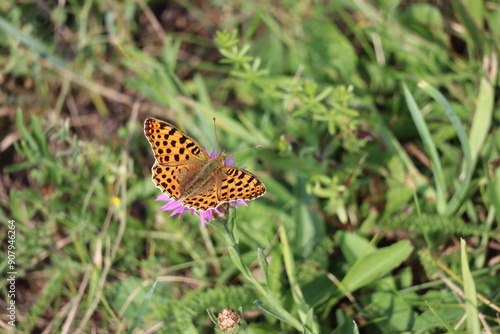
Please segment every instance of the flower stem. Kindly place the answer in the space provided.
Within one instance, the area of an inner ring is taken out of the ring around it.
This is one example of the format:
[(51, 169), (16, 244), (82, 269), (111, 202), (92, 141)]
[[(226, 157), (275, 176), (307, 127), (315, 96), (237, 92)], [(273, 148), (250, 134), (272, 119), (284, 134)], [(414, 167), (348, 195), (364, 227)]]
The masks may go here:
[(218, 221), (213, 223), (212, 226), (223, 235), (228, 245), (228, 251), (233, 262), (247, 280), (252, 283), (255, 288), (264, 299), (268, 305), (262, 304), (260, 301), (255, 303), (263, 310), (284, 321), (302, 332), (306, 329), (306, 332), (310, 332), (304, 325), (285, 309), (283, 307), (275, 298), (268, 289), (265, 288), (255, 277), (244, 263), (243, 259), (240, 254), (237, 239), (234, 234), (234, 222), (235, 218), (234, 209), (231, 208), (229, 216), (227, 220), (222, 222)]

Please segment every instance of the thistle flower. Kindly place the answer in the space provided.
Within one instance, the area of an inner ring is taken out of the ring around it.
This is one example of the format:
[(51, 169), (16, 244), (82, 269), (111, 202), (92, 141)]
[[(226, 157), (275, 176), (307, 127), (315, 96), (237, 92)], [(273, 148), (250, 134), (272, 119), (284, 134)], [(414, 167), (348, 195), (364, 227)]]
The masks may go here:
[[(205, 226), (205, 222), (209, 223), (212, 219), (216, 219), (221, 216), (224, 216), (228, 209), (223, 207), (224, 203), (215, 208), (204, 211), (199, 211), (189, 207), (185, 206), (182, 202), (182, 200), (178, 200), (171, 198), (167, 194), (162, 194), (156, 198), (156, 201), (166, 201), (168, 202), (158, 209), (160, 210), (167, 211), (171, 211), (170, 217), (177, 215), (179, 219), (184, 213), (188, 212), (192, 215), (197, 211), (200, 217), (200, 222), (203, 227)], [(236, 200), (228, 202), (236, 208), (240, 205), (248, 206), (244, 200)], [(234, 156), (229, 156), (226, 160), (224, 164), (226, 166), (234, 166)], [(217, 156), (215, 148), (209, 155), (211, 159), (215, 158)], [(208, 154), (208, 150), (204, 149), (206, 150)]]

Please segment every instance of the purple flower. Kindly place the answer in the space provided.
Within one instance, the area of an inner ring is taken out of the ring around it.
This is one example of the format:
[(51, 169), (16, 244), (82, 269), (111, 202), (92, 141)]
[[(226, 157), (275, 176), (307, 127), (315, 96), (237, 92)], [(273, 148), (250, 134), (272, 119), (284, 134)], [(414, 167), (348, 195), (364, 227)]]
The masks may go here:
[[(188, 212), (192, 215), (197, 211), (200, 217), (200, 222), (203, 227), (205, 226), (205, 222), (209, 222), (212, 220), (224, 215), (224, 210), (218, 210), (222, 207), (219, 205), (218, 207), (204, 211), (198, 211), (192, 208), (187, 207), (182, 204), (182, 200), (175, 200), (164, 193), (156, 198), (156, 201), (164, 201), (168, 202), (158, 209), (160, 210), (167, 211), (171, 211), (170, 217), (177, 215), (179, 219), (184, 213)], [(244, 200), (235, 200), (228, 203), (232, 205), (237, 208), (239, 204), (240, 205), (248, 206)], [(225, 162), (225, 166), (234, 166), (234, 156), (229, 156)], [(216, 150), (214, 149), (209, 155), (212, 160), (216, 155)], [(205, 149), (208, 152), (209, 151)]]

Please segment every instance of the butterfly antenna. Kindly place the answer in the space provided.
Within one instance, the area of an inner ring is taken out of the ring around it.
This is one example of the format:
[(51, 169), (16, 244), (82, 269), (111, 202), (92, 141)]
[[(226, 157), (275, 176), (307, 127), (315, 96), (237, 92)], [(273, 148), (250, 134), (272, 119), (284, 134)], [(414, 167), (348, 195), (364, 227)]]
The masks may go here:
[(218, 136), (216, 124), (216, 119), (217, 118), (213, 117), (213, 121), (215, 137), (216, 138), (217, 146), (219, 146), (219, 151), (222, 152), (222, 148), (220, 144), (220, 142)]
[(257, 145), (252, 147), (246, 148), (245, 149), (232, 153), (232, 155), (236, 155), (235, 154), (243, 152), (248, 150), (262, 147), (262, 145)]
[[(218, 137), (217, 128), (215, 124), (216, 123), (216, 119), (217, 118), (213, 117), (214, 126), (214, 130), (217, 143), (221, 152), (222, 152), (222, 148), (220, 144), (219, 138)], [(257, 148), (262, 147), (262, 145), (255, 145), (257, 146), (250, 147), (233, 153), (230, 155), (234, 155), (238, 153), (244, 152), (244, 151)]]

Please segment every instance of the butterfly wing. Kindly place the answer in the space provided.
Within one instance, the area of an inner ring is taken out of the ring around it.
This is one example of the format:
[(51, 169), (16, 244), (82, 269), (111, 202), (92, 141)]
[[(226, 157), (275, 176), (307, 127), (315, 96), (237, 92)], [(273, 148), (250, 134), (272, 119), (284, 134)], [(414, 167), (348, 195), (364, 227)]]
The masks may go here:
[(212, 177), (195, 192), (197, 193), (183, 200), (183, 205), (196, 210), (201, 211), (206, 211), (210, 209), (214, 209), (221, 204), (217, 197), (217, 186), (216, 177)]
[(151, 118), (147, 118), (144, 124), (144, 132), (146, 137), (150, 143), (154, 153), (156, 161), (152, 168), (153, 180), (157, 188), (170, 197), (177, 200), (181, 198), (184, 192), (183, 186), (189, 176), (194, 174), (201, 164), (208, 161), (209, 157), (203, 148), (193, 139), (169, 123)]
[(183, 166), (164, 166), (159, 164), (156, 160), (152, 168), (153, 180), (157, 188), (158, 188), (164, 193), (168, 195), (169, 197), (177, 200), (181, 198), (182, 194), (181, 183), (183, 178), (189, 171), (189, 167)]
[(249, 201), (259, 197), (265, 194), (266, 188), (262, 181), (253, 174), (245, 170), (230, 166), (224, 166), (220, 168), (219, 177), (220, 181), (217, 189), (218, 193), (217, 196), (220, 202), (227, 202), (241, 200)]
[(203, 148), (193, 139), (169, 123), (151, 118), (145, 120), (144, 131), (146, 137), (150, 143), (157, 161), (159, 165), (166, 166), (179, 166), (196, 164), (202, 161), (206, 161), (210, 158)]
[(253, 174), (245, 170), (229, 166), (223, 166), (218, 169), (217, 173), (198, 190), (195, 195), (188, 197), (183, 200), (183, 204), (198, 211), (204, 211), (216, 208), (223, 203), (241, 200), (249, 201), (264, 195), (266, 188), (262, 181)]

